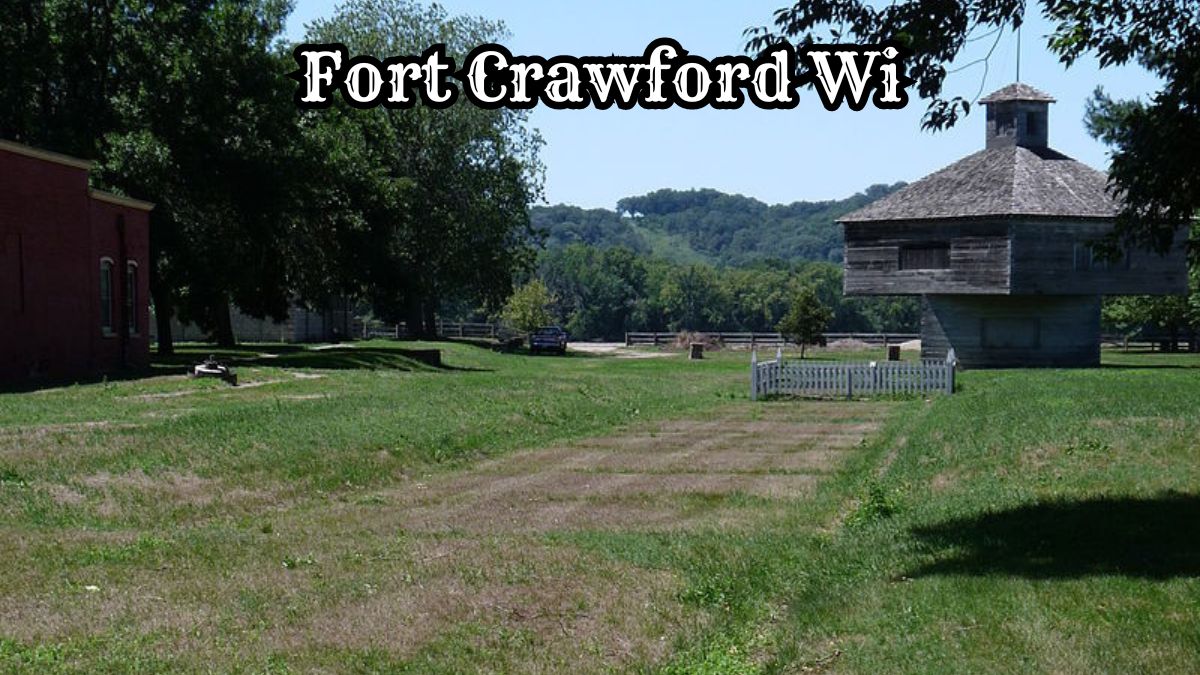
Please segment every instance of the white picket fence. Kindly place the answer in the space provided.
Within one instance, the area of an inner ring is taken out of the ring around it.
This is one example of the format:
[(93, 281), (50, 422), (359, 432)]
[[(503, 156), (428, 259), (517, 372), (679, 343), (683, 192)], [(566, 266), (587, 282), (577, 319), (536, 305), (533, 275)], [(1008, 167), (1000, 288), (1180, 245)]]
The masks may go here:
[(956, 360), (953, 349), (944, 360), (861, 362), (824, 362), (784, 361), (781, 351), (777, 351), (775, 360), (759, 361), (755, 351), (751, 357), (751, 400), (772, 394), (825, 397), (846, 397), (943, 392), (949, 394), (954, 393)]

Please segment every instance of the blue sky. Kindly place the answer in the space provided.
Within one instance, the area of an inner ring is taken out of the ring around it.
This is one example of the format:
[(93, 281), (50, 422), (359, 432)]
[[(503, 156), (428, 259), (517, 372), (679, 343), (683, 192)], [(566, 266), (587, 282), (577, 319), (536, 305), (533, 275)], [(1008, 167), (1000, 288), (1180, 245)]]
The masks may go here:
[[(767, 111), (748, 106), (736, 111), (698, 110), (598, 110), (564, 111), (536, 108), (531, 119), (547, 141), (542, 157), (547, 169), (546, 201), (612, 209), (618, 199), (666, 187), (682, 189), (708, 187), (754, 197), (770, 203), (843, 198), (877, 182), (913, 181), (983, 147), (983, 119), (981, 108), (948, 132), (921, 132), (919, 125), (925, 104), (915, 96), (904, 110), (825, 111), (810, 89), (801, 89), (801, 104), (792, 111)], [(440, 3), (453, 14), (469, 14), (504, 20), (513, 36), (504, 44), (516, 54), (637, 55), (656, 37), (673, 37), (695, 54), (711, 57), (742, 52), (744, 28), (769, 22), (773, 11), (791, 0), (444, 0)], [(1085, 103), (1097, 84), (1119, 97), (1145, 97), (1158, 88), (1155, 78), (1137, 66), (1100, 70), (1094, 60), (1082, 60), (1067, 70), (1044, 48), (1049, 26), (1031, 10), (1022, 38), (1021, 79), (1055, 96), (1059, 102), (1051, 107), (1050, 142), (1054, 148), (1101, 170), (1108, 164), (1106, 148), (1086, 134), (1082, 121)], [(1016, 36), (1008, 33), (996, 44), (982, 92), (987, 93), (1015, 80)], [(288, 35), (300, 39), (307, 21), (333, 13), (335, 0), (297, 0)], [(946, 91), (974, 99), (985, 73), (980, 65), (950, 76)], [(992, 46), (993, 38), (977, 40), (960, 63), (978, 58)]]

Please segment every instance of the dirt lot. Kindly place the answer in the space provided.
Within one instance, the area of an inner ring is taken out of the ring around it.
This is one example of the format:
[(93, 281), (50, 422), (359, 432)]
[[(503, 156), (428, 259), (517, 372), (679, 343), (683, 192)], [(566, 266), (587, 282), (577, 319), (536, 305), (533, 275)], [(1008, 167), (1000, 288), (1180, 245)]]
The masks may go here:
[(683, 357), (682, 353), (665, 352), (631, 348), (622, 343), (572, 342), (568, 344), (568, 350), (599, 355), (609, 355), (621, 358), (640, 358)]

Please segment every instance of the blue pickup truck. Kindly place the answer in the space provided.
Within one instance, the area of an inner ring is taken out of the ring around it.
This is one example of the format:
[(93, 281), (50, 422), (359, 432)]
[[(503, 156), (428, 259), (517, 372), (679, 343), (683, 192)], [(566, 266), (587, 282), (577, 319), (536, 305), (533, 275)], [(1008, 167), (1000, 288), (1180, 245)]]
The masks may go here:
[(562, 355), (566, 353), (568, 338), (567, 332), (558, 326), (546, 326), (536, 330), (529, 335), (529, 347), (531, 355), (543, 352), (550, 352)]

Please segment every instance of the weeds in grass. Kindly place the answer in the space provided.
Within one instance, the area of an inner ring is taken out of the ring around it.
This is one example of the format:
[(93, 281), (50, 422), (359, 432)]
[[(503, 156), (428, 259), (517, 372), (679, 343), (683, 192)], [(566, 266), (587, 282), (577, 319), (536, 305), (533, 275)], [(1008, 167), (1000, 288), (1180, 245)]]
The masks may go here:
[(1096, 453), (1107, 452), (1111, 449), (1111, 445), (1105, 441), (1093, 438), (1074, 439), (1063, 448), (1066, 455), (1073, 455), (1077, 453)]
[(852, 528), (865, 526), (894, 516), (900, 509), (899, 501), (896, 492), (888, 489), (877, 479), (872, 479), (867, 482), (865, 494), (859, 501), (857, 506), (846, 518), (846, 525)]
[(27, 645), (0, 636), (0, 665), (5, 670), (10, 672), (26, 670), (34, 671), (48, 669), (54, 669), (62, 667), (65, 662), (65, 651), (61, 645), (51, 644), (39, 644)]
[(679, 655), (677, 661), (669, 664), (661, 669), (661, 675), (756, 675), (762, 671), (761, 667), (752, 660), (748, 650), (736, 642), (725, 637), (720, 637)]
[(303, 567), (308, 567), (317, 565), (317, 561), (311, 554), (305, 555), (290, 556), (283, 559), (282, 564), (284, 568), (289, 570), (296, 569)]

